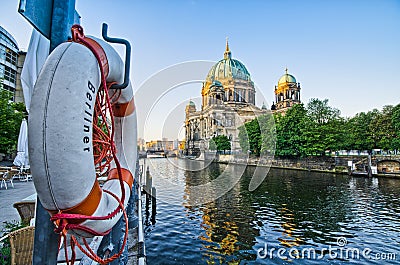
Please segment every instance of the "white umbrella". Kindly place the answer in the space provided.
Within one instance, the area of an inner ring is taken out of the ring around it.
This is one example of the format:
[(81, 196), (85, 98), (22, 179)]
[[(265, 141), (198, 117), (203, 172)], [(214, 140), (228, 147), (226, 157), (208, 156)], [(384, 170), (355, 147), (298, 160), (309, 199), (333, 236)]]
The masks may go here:
[[(29, 113), (31, 99), (37, 77), (49, 53), (49, 47), (50, 45), (49, 40), (44, 37), (44, 36), (34, 29), (33, 29), (28, 49), (21, 74), (21, 82), (24, 96), (24, 100), (27, 112)], [(27, 123), (26, 119), (23, 119), (20, 129), (18, 140), (17, 155), (14, 160), (13, 164), (19, 166), (25, 166), (25, 167), (29, 165), (28, 142), (28, 134)]]
[(38, 76), (43, 65), (44, 64), (49, 53), (49, 48), (50, 44), (49, 40), (37, 31), (33, 29), (28, 49), (26, 56), (21, 74), (21, 82), (23, 90), (24, 98), (25, 105), (28, 112), (29, 113), (31, 99), (34, 88), (35, 83)]
[(28, 139), (27, 137), (28, 133), (27, 122), (25, 118), (22, 121), (20, 128), (17, 150), (17, 155), (14, 160), (13, 164), (17, 166), (23, 166), (25, 167), (29, 165), (28, 146)]

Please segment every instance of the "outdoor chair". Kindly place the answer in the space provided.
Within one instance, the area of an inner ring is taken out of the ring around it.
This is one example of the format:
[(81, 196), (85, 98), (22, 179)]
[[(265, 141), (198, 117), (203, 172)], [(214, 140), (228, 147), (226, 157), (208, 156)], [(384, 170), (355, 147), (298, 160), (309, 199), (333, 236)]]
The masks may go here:
[(33, 201), (20, 201), (22, 202), (18, 202), (14, 203), (13, 207), (16, 208), (21, 218), (21, 221), (26, 224), (29, 224), (31, 219), (35, 217), (35, 204), (37, 204)]
[(4, 177), (6, 176), (8, 171), (9, 171), (9, 168), (7, 167), (0, 167), (0, 176), (1, 188), (6, 185)]
[(0, 187), (1, 189), (4, 185), (6, 188), (5, 174), (6, 176), (7, 172), (0, 172)]
[(12, 168), (10, 168), (9, 172), (8, 170), (8, 174), (12, 177), (13, 180), (18, 178), (19, 176), (19, 169), (14, 167)]
[(27, 181), (32, 180), (32, 177), (30, 172), (30, 168), (28, 165), (27, 167), (21, 166), (19, 170), (18, 176), (19, 174), (19, 180), (22, 181)]
[(10, 170), (6, 172), (1, 172), (0, 181), (1, 181), (0, 188), (4, 187), (3, 186), (7, 189), (8, 189), (7, 185), (7, 181), (9, 181), (12, 187), (14, 188), (13, 179), (15, 172), (13, 172)]
[(29, 227), (25, 227), (17, 230), (10, 233), (6, 236), (0, 239), (0, 241), (5, 240), (3, 239), (9, 238), (10, 242), (11, 258), (11, 265), (25, 265), (32, 264), (33, 252), (34, 239), (34, 235), (35, 227), (30, 225)]
[[(7, 181), (10, 182), (11, 185), (14, 189), (13, 178), (16, 172), (11, 170), (9, 171), (8, 171), (4, 178), (5, 178), (6, 183)], [(6, 184), (6, 188), (7, 190), (7, 186)]]

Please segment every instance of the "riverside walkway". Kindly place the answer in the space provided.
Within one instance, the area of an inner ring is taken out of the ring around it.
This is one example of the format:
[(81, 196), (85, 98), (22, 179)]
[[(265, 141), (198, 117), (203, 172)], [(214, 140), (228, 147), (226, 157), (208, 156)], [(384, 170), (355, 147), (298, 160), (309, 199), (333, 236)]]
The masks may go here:
[(7, 182), (8, 189), (2, 188), (0, 190), (0, 232), (4, 226), (4, 222), (9, 221), (7, 222), (16, 221), (20, 221), (20, 217), (17, 211), (13, 206), (14, 203), (21, 201), (25, 198), (35, 193), (35, 189), (34, 186), (33, 181), (20, 181), (17, 179), (13, 181), (14, 185), (14, 188)]

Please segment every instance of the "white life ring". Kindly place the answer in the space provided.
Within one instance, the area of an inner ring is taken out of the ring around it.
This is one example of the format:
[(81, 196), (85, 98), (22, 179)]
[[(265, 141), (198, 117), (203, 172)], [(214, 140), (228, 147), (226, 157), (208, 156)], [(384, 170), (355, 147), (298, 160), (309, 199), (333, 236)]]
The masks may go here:
[[(117, 200), (102, 190), (107, 190), (121, 198), (121, 189), (115, 164), (111, 170), (107, 181), (101, 189), (96, 177), (92, 146), (92, 119), (97, 92), (101, 82), (101, 75), (98, 63), (93, 53), (86, 47), (80, 44), (72, 42), (67, 42), (58, 46), (49, 56), (37, 80), (32, 98), (29, 119), (29, 147), (31, 170), (36, 190), (42, 206), (52, 214), (59, 212), (95, 216), (106, 216), (116, 209), (119, 204)], [(131, 172), (135, 172), (137, 153), (137, 120), (134, 108), (132, 87), (130, 83), (127, 88), (123, 89), (117, 103), (117, 107), (114, 111), (114, 139), (118, 157), (122, 170), (126, 197), (122, 204), (126, 206), (130, 196), (133, 179)], [(124, 66), (121, 59), (115, 50), (107, 43), (99, 39), (91, 37), (100, 46), (108, 61), (109, 70), (107, 82), (123, 83)], [(110, 230), (123, 214), (120, 210), (114, 217), (104, 220), (85, 220), (80, 224), (99, 233), (104, 233)], [(90, 237), (94, 235), (76, 229), (72, 231), (81, 236)]]

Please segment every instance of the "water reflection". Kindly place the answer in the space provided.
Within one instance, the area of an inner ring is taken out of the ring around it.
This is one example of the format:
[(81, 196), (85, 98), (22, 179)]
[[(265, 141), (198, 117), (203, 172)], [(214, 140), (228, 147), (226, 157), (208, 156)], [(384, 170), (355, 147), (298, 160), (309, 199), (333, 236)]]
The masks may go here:
[[(175, 171), (180, 182), (172, 189), (158, 185), (171, 176), (164, 176), (166, 160), (158, 160), (152, 169), (154, 182), (157, 187), (160, 199), (171, 196), (172, 191), (177, 201), (181, 200), (181, 205), (172, 205), (162, 202), (157, 205), (157, 225), (149, 227), (146, 244), (149, 264), (259, 264), (268, 263), (283, 264), (291, 259), (257, 259), (257, 250), (267, 244), (269, 248), (296, 248), (300, 251), (305, 248), (314, 247), (323, 260), (309, 260), (299, 259), (295, 262), (306, 264), (340, 263), (344, 260), (336, 259), (332, 260), (327, 254), (318, 252), (324, 247), (337, 246), (338, 237), (344, 237), (347, 241), (346, 247), (361, 248), (369, 247), (375, 252), (396, 252), (400, 261), (400, 181), (392, 179), (351, 178), (347, 176), (272, 169), (260, 187), (252, 192), (248, 192), (249, 182), (255, 167), (248, 167), (240, 180), (230, 191), (212, 202), (197, 206), (193, 201), (192, 187), (208, 183), (218, 177), (222, 172), (226, 172), (227, 165), (213, 164), (201, 171)], [(346, 260), (352, 264), (371, 264), (370, 260)], [(203, 190), (203, 193), (219, 192), (215, 189)], [(230, 174), (235, 174), (235, 169), (231, 168)]]
[[(191, 189), (186, 188), (207, 183), (220, 176), (221, 172), (229, 172), (234, 175), (236, 167), (213, 163), (206, 169), (200, 172), (192, 172), (188, 171), (184, 173), (186, 178), (185, 189), (186, 195), (185, 199), (187, 200), (185, 206), (189, 212), (201, 212), (202, 216), (202, 221), (200, 225), (203, 230), (198, 237), (202, 242), (202, 248), (205, 250), (203, 254), (203, 260), (208, 264), (221, 263), (225, 260), (229, 259), (231, 261), (235, 259), (233, 255), (240, 250), (240, 247), (247, 243), (246, 248), (250, 249), (252, 244), (252, 240), (258, 231), (250, 225), (245, 225), (252, 221), (255, 211), (250, 205), (243, 202), (241, 193), (242, 185), (234, 185), (230, 191), (216, 200), (200, 206), (190, 206), (195, 204), (191, 200), (193, 194), (190, 193)], [(204, 190), (204, 192), (219, 192), (214, 190)]]

